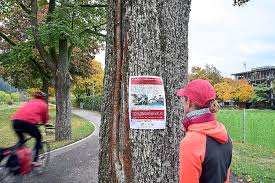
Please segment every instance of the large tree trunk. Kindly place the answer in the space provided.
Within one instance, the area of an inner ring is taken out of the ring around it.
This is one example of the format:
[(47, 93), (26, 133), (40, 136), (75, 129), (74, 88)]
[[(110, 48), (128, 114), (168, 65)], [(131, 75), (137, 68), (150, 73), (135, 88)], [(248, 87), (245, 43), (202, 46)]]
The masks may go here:
[(59, 58), (57, 61), (57, 67), (55, 83), (56, 95), (56, 122), (55, 127), (56, 125), (55, 136), (56, 140), (60, 140), (71, 139), (71, 108), (70, 93), (71, 79), (69, 71), (68, 50), (67, 41), (66, 39), (62, 39), (59, 43)]
[[(102, 122), (100, 132), (100, 151), (99, 182), (163, 182), (178, 182), (178, 154), (179, 142), (183, 134), (182, 133), (180, 122), (182, 117), (182, 113), (180, 105), (175, 95), (176, 91), (186, 83), (187, 79), (188, 53), (188, 25), (191, 0), (183, 0), (173, 1), (169, 3), (164, 0), (154, 0), (148, 1), (144, 0), (134, 1), (130, 1), (110, 0), (108, 12), (108, 37), (107, 42), (104, 87), (104, 99), (102, 109)], [(128, 96), (129, 76), (135, 75), (141, 76), (148, 75), (159, 76), (163, 78), (166, 92), (167, 114), (167, 125), (165, 130), (137, 130), (129, 129), (128, 108)]]
[(49, 97), (48, 94), (49, 96), (49, 83), (48, 79), (42, 76), (42, 91), (47, 95), (45, 99), (46, 103), (48, 103), (49, 99), (48, 101)]

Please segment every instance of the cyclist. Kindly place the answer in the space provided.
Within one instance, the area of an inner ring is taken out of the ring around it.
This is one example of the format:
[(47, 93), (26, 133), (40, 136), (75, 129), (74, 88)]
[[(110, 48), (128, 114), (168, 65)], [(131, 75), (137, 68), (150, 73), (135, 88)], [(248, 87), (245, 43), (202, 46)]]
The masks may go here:
[(41, 147), (41, 143), (42, 137), (40, 132), (37, 126), (36, 125), (40, 122), (44, 123), (45, 125), (48, 121), (49, 117), (48, 109), (48, 105), (45, 101), (45, 99), (47, 95), (43, 92), (39, 91), (34, 94), (32, 99), (27, 102), (21, 107), (17, 110), (17, 111), (11, 118), (11, 119), (13, 123), (13, 128), (17, 135), (19, 139), (18, 143), (22, 143), (24, 140), (24, 133), (28, 134), (36, 139), (36, 143), (34, 148), (34, 152), (33, 165), (35, 166), (39, 166), (39, 163), (37, 162), (38, 158), (39, 150)]

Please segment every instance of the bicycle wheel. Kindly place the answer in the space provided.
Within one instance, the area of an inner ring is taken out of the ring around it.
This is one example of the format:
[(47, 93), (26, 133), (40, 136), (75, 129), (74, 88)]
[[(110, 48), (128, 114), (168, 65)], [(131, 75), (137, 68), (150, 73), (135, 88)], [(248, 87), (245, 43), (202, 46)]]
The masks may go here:
[(22, 177), (19, 175), (14, 175), (11, 171), (9, 167), (6, 167), (8, 161), (10, 157), (10, 155), (9, 155), (5, 157), (1, 160), (0, 165), (0, 183), (21, 183), (22, 181)]
[(50, 147), (48, 143), (44, 141), (42, 143), (42, 147), (39, 151), (38, 161), (41, 165), (37, 167), (34, 167), (34, 169), (36, 172), (36, 173), (40, 174), (44, 172), (45, 172), (46, 168), (49, 163), (50, 157)]
[(11, 175), (8, 168), (6, 168), (6, 166), (9, 156), (7, 156), (3, 158), (0, 163), (0, 182), (6, 182), (10, 175)]

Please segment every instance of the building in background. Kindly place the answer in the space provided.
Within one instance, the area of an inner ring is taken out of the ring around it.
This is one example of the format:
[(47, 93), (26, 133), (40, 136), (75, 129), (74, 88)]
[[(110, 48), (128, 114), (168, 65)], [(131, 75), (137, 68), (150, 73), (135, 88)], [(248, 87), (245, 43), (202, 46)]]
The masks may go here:
[(262, 67), (252, 68), (251, 71), (247, 71), (238, 73), (232, 74), (235, 78), (235, 80), (239, 80), (244, 79), (254, 86), (258, 85), (259, 84), (265, 83), (268, 88), (270, 89), (269, 96), (269, 101), (271, 101), (271, 105), (275, 105), (275, 66), (266, 66)]

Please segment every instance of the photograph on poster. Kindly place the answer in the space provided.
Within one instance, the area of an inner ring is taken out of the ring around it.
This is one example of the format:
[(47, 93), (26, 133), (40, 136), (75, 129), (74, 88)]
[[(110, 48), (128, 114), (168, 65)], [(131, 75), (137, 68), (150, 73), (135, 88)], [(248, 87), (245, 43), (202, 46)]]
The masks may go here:
[(136, 105), (150, 105), (155, 106), (153, 105), (158, 106), (164, 106), (164, 97), (161, 95), (156, 95), (140, 94), (131, 94), (131, 104)]

